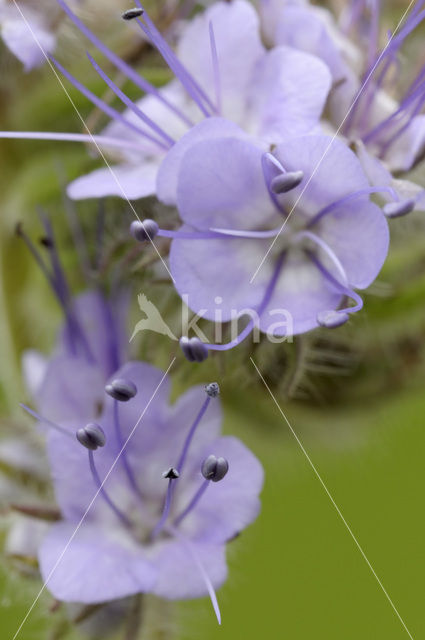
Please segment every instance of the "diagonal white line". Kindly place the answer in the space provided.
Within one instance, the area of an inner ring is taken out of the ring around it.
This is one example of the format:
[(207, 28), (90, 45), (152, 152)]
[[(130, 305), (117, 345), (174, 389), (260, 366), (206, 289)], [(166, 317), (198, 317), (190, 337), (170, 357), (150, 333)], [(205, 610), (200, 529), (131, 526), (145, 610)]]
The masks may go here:
[(409, 5), (397, 25), (388, 42), (382, 51), (378, 58), (358, 92), (346, 114), (322, 155), (313, 171), (302, 190), (299, 196), (289, 212), (278, 233), (274, 238), (271, 244), (256, 270), (249, 283), (252, 284), (279, 237), (300, 201), (305, 192), (321, 165), (349, 116), (363, 93), (365, 88), (381, 61), (392, 41), (398, 32), (403, 22), (416, 0), (411, 0)]
[(340, 518), (370, 570), (407, 634), (411, 640), (414, 640), (404, 621), (373, 567), (353, 532), (335, 501), (313, 462), (275, 397), (252, 357), (249, 357), (252, 363), (272, 399), (285, 421), (297, 443), (312, 469)]
[[(92, 134), (79, 110), (65, 86), (51, 61), (21, 9), (15, 0), (12, 0), (16, 8), (20, 14), (25, 24), (43, 55), (68, 99), (95, 147), (111, 174), (111, 175), (131, 209), (136, 218), (141, 222), (142, 222), (133, 205), (128, 198), (122, 185), (114, 171), (98, 144), (94, 135)], [(170, 277), (173, 282), (175, 282), (171, 273), (152, 239), (148, 233), (148, 238)]]
[(107, 480), (118, 462), (127, 445), (133, 436), (142, 419), (170, 370), (176, 359), (174, 357), (160, 381), (136, 423), (132, 429), (128, 437), (112, 464), (100, 486), (89, 504), (71, 536), (45, 581), (14, 635), (12, 640), (16, 640), (20, 632), (31, 613), (48, 584), (70, 545), (77, 534), (80, 528)]

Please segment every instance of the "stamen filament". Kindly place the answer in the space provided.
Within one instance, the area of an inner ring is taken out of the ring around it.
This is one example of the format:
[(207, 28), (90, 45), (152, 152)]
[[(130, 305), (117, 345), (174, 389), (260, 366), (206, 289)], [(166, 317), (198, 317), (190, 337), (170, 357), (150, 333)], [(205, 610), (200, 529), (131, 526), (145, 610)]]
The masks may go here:
[(189, 449), (197, 428), (203, 417), (211, 401), (211, 397), (207, 396), (203, 403), (201, 408), (194, 421), (189, 431), (187, 436), (180, 456), (176, 468), (180, 475), (186, 461), (187, 456)]
[(127, 148), (131, 150), (140, 150), (144, 147), (139, 143), (124, 140), (100, 135), (79, 134), (56, 132), (26, 132), (0, 131), (0, 139), (48, 140), (51, 141), (63, 141), (87, 143), (94, 143), (111, 147), (123, 148)]
[(122, 434), (121, 425), (119, 417), (119, 401), (114, 399), (114, 422), (115, 432), (118, 444), (119, 450), (122, 451), (120, 458), (125, 472), (127, 476), (130, 486), (134, 491), (138, 497), (138, 498), (143, 499), (142, 494), (137, 484), (137, 482), (133, 472), (129, 464), (124, 439)]
[(54, 58), (50, 55), (50, 60), (75, 88), (76, 88), (97, 107), (112, 119), (117, 121), (138, 134), (148, 139), (162, 148), (164, 147), (163, 143), (159, 141), (148, 133), (125, 118), (122, 114), (106, 103), (83, 85)]
[(49, 248), (49, 253), (57, 295), (63, 309), (69, 329), (69, 336), (72, 344), (74, 335), (79, 339), (87, 360), (91, 363), (95, 362), (91, 349), (84, 331), (81, 326), (72, 308), (70, 301), (70, 295), (67, 281), (56, 249), (56, 245), (52, 227), (49, 218), (40, 208), (38, 212), (50, 245)]
[(193, 509), (197, 504), (204, 494), (210, 483), (210, 480), (205, 479), (204, 481), (198, 489), (188, 505), (179, 516), (175, 519), (174, 524), (175, 526), (179, 526), (182, 521)]
[(279, 234), (280, 229), (276, 229), (260, 231), (240, 230), (216, 228), (212, 228), (207, 231), (188, 231), (172, 230), (158, 229), (157, 236), (175, 239), (192, 239), (196, 240), (211, 239), (227, 237), (244, 238), (256, 238), (261, 239), (273, 237)]
[[(211, 400), (211, 396), (207, 396), (202, 405), (192, 425), (184, 442), (182, 451), (175, 469), (180, 475), (186, 460), (189, 449), (197, 428), (203, 417), (208, 407)], [(154, 528), (152, 534), (152, 539), (156, 538), (165, 526), (170, 510), (175, 489), (175, 478), (170, 478), (168, 484), (167, 491), (162, 514), (160, 519)]]
[(312, 252), (307, 252), (307, 253), (312, 261), (318, 269), (333, 286), (341, 293), (349, 297), (355, 301), (357, 305), (337, 310), (338, 313), (354, 313), (362, 309), (363, 305), (363, 301), (359, 295), (352, 289), (342, 284), (328, 271), (317, 257)]
[[(135, 20), (144, 33), (158, 50), (170, 68), (206, 117), (210, 117), (209, 109), (216, 113), (216, 108), (203, 90), (197, 82), (178, 59), (144, 9), (143, 19), (144, 23), (139, 19)], [(140, 0), (136, 0), (137, 6), (143, 9)]]
[(105, 501), (119, 519), (128, 527), (132, 526), (130, 521), (124, 513), (117, 507), (109, 496), (104, 487), (97, 471), (94, 459), (93, 451), (89, 449), (88, 453), (90, 469), (95, 483), (99, 492), (102, 496)]
[(151, 535), (152, 541), (156, 538), (163, 529), (165, 525), (169, 515), (173, 496), (174, 492), (174, 484), (176, 480), (175, 478), (170, 478), (168, 481), (167, 490), (163, 510), (160, 520), (158, 521), (153, 530)]
[(307, 224), (307, 228), (310, 228), (316, 224), (325, 216), (332, 212), (345, 203), (350, 202), (360, 197), (376, 193), (388, 193), (393, 197), (395, 201), (399, 201), (399, 196), (392, 188), (387, 186), (388, 187), (371, 187), (359, 190), (358, 191), (345, 196), (325, 207), (316, 214)]
[(321, 238), (317, 235), (311, 232), (307, 231), (302, 231), (294, 236), (294, 241), (301, 241), (305, 238), (311, 241), (319, 247), (326, 253), (333, 263), (337, 269), (343, 280), (346, 286), (348, 283), (348, 279), (345, 270), (337, 256), (328, 244)]
[(209, 21), (209, 32), (211, 53), (213, 70), (214, 81), (216, 98), (216, 109), (218, 114), (221, 114), (222, 106), (221, 86), (220, 81), (220, 72), (218, 55), (214, 31), (212, 21)]
[[(276, 265), (275, 270), (260, 304), (257, 309), (258, 316), (261, 316), (269, 303), (275, 289), (286, 256), (286, 252), (283, 252), (279, 258)], [(251, 333), (256, 324), (255, 320), (251, 318), (247, 325), (235, 339), (226, 344), (212, 344), (208, 343), (204, 345), (210, 350), (223, 351), (229, 350), (238, 345)]]
[(75, 434), (69, 431), (65, 428), (50, 420), (42, 416), (33, 410), (23, 403), (19, 403), (19, 406), (24, 409), (24, 410), (38, 421), (46, 424), (52, 428), (69, 437), (74, 440)]
[(175, 140), (172, 138), (164, 131), (135, 104), (107, 75), (89, 53), (87, 53), (88, 58), (93, 67), (98, 74), (125, 105), (134, 113), (147, 125), (168, 143), (165, 145), (155, 138), (156, 143), (165, 147), (163, 148), (169, 148), (175, 144)]
[(64, 0), (57, 0), (58, 3), (80, 31), (100, 52), (104, 54), (107, 59), (118, 69), (125, 75), (139, 88), (143, 91), (154, 96), (172, 111), (191, 128), (194, 124), (179, 108), (174, 105), (165, 97), (161, 94), (159, 90), (141, 76), (130, 66), (106, 46), (72, 11), (68, 6)]

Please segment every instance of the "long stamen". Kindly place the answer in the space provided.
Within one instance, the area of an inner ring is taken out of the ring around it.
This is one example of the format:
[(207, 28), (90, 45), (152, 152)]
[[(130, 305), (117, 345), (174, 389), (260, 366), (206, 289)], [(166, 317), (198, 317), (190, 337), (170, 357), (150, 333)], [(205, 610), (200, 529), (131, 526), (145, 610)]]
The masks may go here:
[[(420, 110), (423, 104), (423, 100), (425, 99), (425, 82), (420, 82), (418, 86), (412, 91), (406, 95), (400, 105), (389, 117), (385, 119), (361, 137), (365, 144), (370, 143), (375, 138), (393, 125), (399, 120), (408, 117), (407, 127), (409, 125), (413, 116), (408, 110), (414, 103), (417, 99), (418, 103), (414, 110)], [(425, 76), (425, 66), (422, 72)]]
[(349, 319), (349, 315), (358, 311), (363, 307), (363, 301), (359, 295), (350, 288), (342, 284), (328, 271), (317, 257), (312, 253), (308, 251), (307, 253), (312, 261), (320, 272), (335, 289), (342, 294), (354, 300), (356, 304), (353, 306), (335, 310), (324, 310), (318, 314), (317, 319), (319, 324), (327, 328), (335, 328), (343, 324)]
[(56, 289), (59, 300), (63, 308), (69, 330), (69, 337), (72, 343), (74, 335), (79, 341), (87, 359), (91, 364), (95, 361), (86, 335), (72, 307), (68, 284), (56, 249), (56, 245), (52, 227), (49, 218), (40, 208), (38, 212), (48, 240), (48, 247), (53, 273), (53, 277), (56, 284)]
[[(131, 468), (129, 464), (125, 449), (124, 449), (121, 458), (127, 477), (132, 488), (140, 498), (142, 497), (141, 493), (137, 485), (135, 477)], [(119, 416), (119, 404), (117, 400), (114, 400), (114, 421), (115, 431), (118, 443), (120, 450), (123, 449), (124, 441), (121, 428)]]
[[(164, 131), (139, 108), (136, 103), (129, 99), (127, 95), (110, 79), (100, 66), (88, 52), (87, 54), (88, 58), (94, 69), (105, 82), (108, 85), (121, 101), (147, 125), (161, 137), (165, 140), (167, 146), (170, 147), (175, 144), (175, 140)], [(161, 142), (157, 141), (157, 145)]]
[[(211, 115), (210, 110), (216, 113), (216, 108), (198, 83), (178, 59), (144, 9), (143, 22), (139, 19), (135, 19), (138, 25), (163, 57), (165, 61), (202, 112), (207, 118)], [(136, 5), (143, 10), (140, 0), (136, 0)]]
[(190, 127), (193, 126), (193, 122), (177, 107), (171, 103), (168, 99), (163, 96), (159, 90), (143, 78), (118, 56), (109, 49), (72, 11), (68, 6), (64, 0), (56, 0), (68, 16), (89, 41), (102, 53), (110, 62), (133, 82), (141, 90), (154, 96), (173, 112)]
[(62, 198), (65, 214), (76, 251), (81, 269), (87, 283), (91, 281), (91, 264), (87, 245), (82, 227), (77, 213), (75, 203), (66, 194), (64, 189), (62, 194)]
[(174, 486), (175, 481), (179, 478), (180, 475), (176, 468), (170, 468), (168, 471), (164, 472), (163, 477), (168, 479), (168, 483), (167, 488), (162, 514), (160, 519), (154, 528), (151, 535), (152, 539), (154, 540), (164, 528), (170, 512), (175, 485)]
[(123, 149), (124, 148), (137, 151), (143, 150), (142, 144), (115, 138), (98, 135), (64, 133), (60, 132), (56, 133), (52, 132), (24, 132), (0, 131), (0, 139), (7, 139), (41, 140), (58, 141), (62, 141), (88, 143), (94, 143), (101, 145)]
[(337, 269), (345, 285), (348, 285), (348, 279), (345, 270), (337, 256), (328, 244), (321, 238), (317, 235), (311, 232), (307, 231), (301, 231), (293, 237), (295, 242), (305, 239), (309, 240), (323, 250), (331, 260)]
[(100, 493), (105, 501), (115, 514), (127, 527), (131, 527), (131, 522), (127, 517), (115, 504), (109, 496), (104, 487), (97, 471), (94, 458), (93, 451), (89, 450), (88, 453), (89, 463), (91, 472), (96, 485)]
[(190, 446), (197, 429), (202, 419), (206, 412), (211, 401), (211, 396), (207, 394), (207, 397), (204, 401), (188, 433), (186, 438), (176, 467), (180, 475), (183, 469), (183, 468), (186, 461)]
[(93, 479), (100, 494), (114, 513), (127, 527), (131, 527), (131, 522), (127, 517), (115, 504), (106, 491), (100, 478), (96, 467), (93, 452), (100, 447), (104, 447), (106, 443), (106, 438), (103, 430), (97, 423), (89, 423), (84, 428), (80, 428), (75, 434), (77, 439), (81, 445), (88, 449), (89, 464)]
[[(384, 64), (384, 71), (380, 74), (386, 75), (390, 65), (387, 64), (389, 60), (395, 60), (400, 50), (408, 35), (421, 23), (425, 16), (425, 11), (419, 12), (425, 2), (421, 1), (413, 7), (408, 16), (405, 23), (396, 36), (392, 37), (384, 50), (378, 53), (369, 60), (369, 64), (363, 76), (363, 82), (367, 81), (375, 69), (382, 63)], [(363, 110), (363, 115), (366, 116), (369, 107), (377, 95), (377, 90), (380, 85), (378, 79), (378, 84), (362, 93), (356, 101), (355, 109), (352, 109), (344, 125), (344, 134), (348, 134), (359, 111), (363, 108), (364, 102), (366, 99), (366, 104)], [(363, 121), (367, 118), (363, 117)]]
[(114, 399), (114, 417), (115, 431), (119, 447), (122, 452), (121, 459), (130, 484), (139, 497), (142, 497), (132, 470), (129, 464), (124, 446), (124, 442), (119, 415), (119, 402), (127, 402), (137, 395), (137, 387), (132, 381), (124, 379), (115, 379), (105, 386), (105, 392)]
[(150, 140), (150, 141), (163, 148), (164, 144), (139, 127), (128, 120), (119, 112), (105, 102), (88, 89), (81, 83), (69, 72), (54, 58), (50, 56), (51, 61), (58, 69), (69, 81), (76, 88), (97, 107), (112, 119), (117, 121), (138, 134)]
[(418, 104), (415, 108), (411, 114), (409, 114), (407, 122), (390, 137), (384, 144), (381, 149), (381, 156), (385, 156), (389, 149), (404, 132), (409, 128), (411, 124), (413, 119), (420, 113), (425, 102), (425, 93), (421, 98)]
[(183, 512), (178, 516), (174, 523), (177, 527), (182, 521), (196, 506), (204, 494), (211, 481), (215, 483), (221, 481), (227, 474), (229, 467), (228, 461), (224, 457), (217, 458), (213, 455), (211, 455), (202, 463), (201, 472), (205, 479)]
[(214, 31), (212, 22), (210, 20), (209, 25), (209, 32), (211, 53), (213, 70), (214, 81), (216, 98), (217, 109), (217, 113), (221, 115), (222, 105), (222, 97), (221, 92), (220, 73), (219, 62), (217, 49)]
[(42, 416), (33, 410), (23, 403), (20, 403), (20, 405), (24, 410), (38, 421), (47, 425), (65, 435), (69, 437), (74, 438), (74, 434), (65, 428), (58, 424)]
[(130, 226), (130, 232), (132, 236), (140, 242), (152, 240), (156, 236), (174, 239), (190, 239), (197, 240), (214, 239), (226, 237), (254, 239), (265, 239), (274, 237), (280, 233), (281, 229), (274, 229), (261, 231), (239, 230), (233, 229), (213, 228), (203, 231), (191, 231), (171, 230), (161, 229), (156, 222), (150, 219), (146, 219), (142, 221), (133, 221)]
[(163, 476), (169, 479), (163, 511), (160, 519), (154, 528), (152, 534), (152, 539), (156, 538), (163, 529), (165, 525), (169, 515), (175, 489), (175, 482), (179, 477), (184, 467), (190, 446), (197, 429), (210, 404), (211, 398), (218, 396), (219, 392), (217, 383), (212, 383), (206, 386), (207, 397), (204, 401), (189, 430), (184, 442), (182, 450), (175, 468), (172, 468)]
[[(265, 292), (264, 296), (256, 311), (259, 319), (269, 303), (274, 291), (286, 257), (286, 252), (283, 252), (278, 259), (274, 272)], [(249, 335), (257, 324), (258, 319), (251, 318), (247, 325), (236, 338), (226, 344), (205, 344), (206, 349), (220, 351), (224, 351), (229, 350), (238, 345)]]
[(192, 498), (188, 505), (180, 515), (176, 519), (174, 523), (177, 527), (183, 520), (193, 509), (198, 503), (204, 494), (210, 484), (209, 480), (205, 479)]
[(399, 195), (390, 187), (369, 187), (347, 195), (325, 207), (316, 214), (307, 224), (307, 228), (310, 228), (316, 224), (325, 216), (339, 208), (342, 205), (355, 200), (360, 197), (376, 193), (388, 193), (393, 197), (395, 201), (399, 201)]
[[(26, 245), (48, 282), (57, 300), (60, 305), (67, 320), (68, 320), (68, 310), (56, 280), (55, 274), (52, 274), (48, 269), (39, 252), (29, 237), (23, 230), (22, 225), (18, 223), (16, 230), (18, 237), (22, 238)], [(74, 341), (74, 336), (72, 331), (70, 331), (68, 336), (69, 340), (69, 348), (72, 354), (76, 354), (76, 345)]]

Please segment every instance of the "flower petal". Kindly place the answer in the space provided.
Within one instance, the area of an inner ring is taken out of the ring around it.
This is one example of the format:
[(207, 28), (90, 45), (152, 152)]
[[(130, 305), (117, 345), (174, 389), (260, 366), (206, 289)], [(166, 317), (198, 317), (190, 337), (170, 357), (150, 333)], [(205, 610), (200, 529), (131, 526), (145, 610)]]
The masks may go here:
[(112, 528), (108, 530), (85, 523), (77, 530), (72, 523), (59, 523), (52, 526), (41, 546), (39, 553), (40, 570), (43, 580), (47, 583), (47, 587), (56, 598), (68, 602), (78, 602), (86, 604), (94, 604), (108, 601), (142, 592), (149, 592), (157, 579), (157, 569), (146, 557), (142, 546), (135, 543), (130, 536), (122, 530), (118, 532)]
[[(250, 283), (252, 277), (270, 245), (270, 241), (261, 240), (229, 238), (206, 240), (173, 240), (170, 253), (170, 266), (178, 293), (182, 296), (186, 304), (195, 312), (210, 320), (227, 321), (245, 309), (255, 310), (261, 303), (268, 283), (272, 276), (273, 265), (270, 260), (266, 261), (255, 280)], [(188, 226), (181, 230), (189, 230)]]
[(209, 23), (212, 25), (217, 50), (222, 111), (224, 116), (237, 122), (241, 122), (246, 106), (246, 98), (253, 79), (254, 66), (265, 51), (260, 39), (258, 15), (250, 3), (241, 0), (237, 0), (231, 3), (218, 2), (190, 22), (184, 32), (177, 49), (178, 56), (188, 70), (200, 84), (215, 104), (216, 100), (213, 66), (209, 30)]
[(318, 326), (317, 315), (320, 311), (337, 309), (342, 297), (326, 280), (310, 259), (301, 251), (292, 250), (288, 254), (271, 300), (261, 317), (260, 327), (263, 332), (272, 334), (276, 336), (287, 336), (300, 334), (308, 331)]
[(319, 210), (347, 195), (369, 187), (369, 183), (356, 156), (342, 141), (326, 136), (305, 136), (288, 140), (276, 148), (275, 155), (286, 170), (291, 171), (303, 170), (304, 178), (300, 186), (281, 197), (286, 210), (290, 211), (295, 203), (297, 203), (293, 216), (303, 214), (310, 216), (317, 214)]
[(200, 597), (208, 595), (207, 587), (199, 563), (211, 582), (214, 588), (220, 587), (227, 578), (227, 569), (224, 545), (206, 544), (199, 544), (181, 539), (177, 539), (173, 542), (168, 542), (161, 545), (156, 545), (154, 555), (150, 557), (158, 570), (157, 579), (152, 589), (152, 593), (167, 599), (184, 599)]
[(116, 196), (130, 200), (146, 197), (155, 193), (155, 189), (156, 177), (160, 160), (153, 159), (151, 160), (141, 160), (137, 165), (114, 165), (109, 168), (100, 168), (87, 175), (78, 178), (69, 184), (67, 191), (69, 197), (76, 200), (91, 198), (99, 198), (107, 196)]
[(102, 404), (104, 393), (105, 376), (97, 366), (90, 364), (82, 358), (59, 355), (49, 363), (42, 385), (38, 388), (37, 403), (39, 412), (47, 418), (61, 424), (74, 424), (82, 427), (81, 420), (85, 423), (94, 418), (98, 411), (99, 403)]
[(25, 71), (29, 71), (34, 68), (39, 66), (46, 62), (45, 54), (49, 54), (54, 51), (56, 44), (56, 37), (49, 30), (44, 23), (43, 18), (30, 8), (26, 7), (24, 12), (28, 26), (16, 8), (12, 6), (7, 8), (6, 17), (2, 20), (1, 31), (1, 36), (5, 44), (19, 60), (23, 63)]
[(254, 132), (271, 143), (278, 143), (288, 138), (319, 130), (319, 122), (331, 85), (331, 75), (326, 65), (317, 57), (281, 45), (270, 51), (257, 66), (255, 82), (252, 89), (252, 99), (253, 105), (251, 114)]
[(258, 229), (280, 218), (269, 196), (262, 170), (262, 149), (247, 141), (236, 138), (219, 138), (197, 143), (187, 151), (182, 161), (178, 180), (177, 195), (177, 204), (182, 220), (200, 229), (216, 228), (237, 229)]
[(377, 276), (387, 256), (389, 245), (389, 230), (387, 221), (381, 209), (367, 199), (363, 198), (354, 202), (346, 203), (324, 217), (320, 222), (320, 236), (334, 251), (346, 271), (350, 285), (356, 288), (363, 289), (369, 286)]
[(198, 142), (205, 140), (212, 140), (218, 137), (239, 137), (243, 138), (247, 136), (238, 126), (231, 122), (222, 118), (208, 118), (201, 122), (182, 137), (170, 150), (163, 161), (158, 171), (156, 187), (158, 198), (167, 205), (176, 205), (177, 199), (177, 184), (182, 160), (187, 151)]

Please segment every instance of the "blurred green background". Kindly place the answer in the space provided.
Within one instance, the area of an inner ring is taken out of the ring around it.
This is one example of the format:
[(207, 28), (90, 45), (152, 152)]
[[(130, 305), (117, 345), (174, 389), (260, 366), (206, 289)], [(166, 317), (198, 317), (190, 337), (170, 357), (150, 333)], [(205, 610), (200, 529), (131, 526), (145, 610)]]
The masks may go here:
[[(262, 345), (253, 356), (281, 406), (414, 638), (421, 638), (425, 632), (424, 607), (425, 573), (423, 488), (425, 484), (425, 358), (425, 224), (420, 213), (393, 223), (391, 256), (380, 277), (366, 297), (365, 310), (346, 327), (331, 335), (321, 331), (290, 346)], [(256, 638), (397, 640), (408, 636), (253, 367), (245, 349), (208, 362), (193, 370), (179, 361), (175, 378), (175, 392), (195, 381), (221, 377), (226, 431), (240, 436), (260, 458), (266, 470), (262, 512), (257, 522), (228, 546), (230, 578), (218, 595), (224, 623), (218, 627), (208, 599), (183, 603), (162, 612), (164, 628), (145, 636), (165, 640), (173, 635), (167, 625), (169, 615), (175, 617), (175, 637), (179, 640)], [(0, 326), (2, 434), (9, 436), (25, 423), (17, 404), (25, 397), (20, 372), (21, 351), (30, 347), (49, 352), (61, 317), (45, 284), (13, 231), (19, 220), (36, 239), (41, 234), (34, 207), (45, 205), (58, 232), (66, 265), (77, 290), (83, 284), (74, 274), (76, 261), (63, 213), (62, 183), (97, 164), (82, 146), (53, 143), (0, 141), (1, 246)], [(78, 120), (47, 67), (26, 77), (16, 61), (1, 49), (0, 66), (0, 116), (2, 129), (79, 131)], [(4, 559), (0, 575), (0, 637), (11, 639), (41, 585), (36, 579), (22, 578), (8, 559)], [(19, 635), (23, 640), (54, 639), (61, 626), (60, 614), (50, 612), (51, 597), (45, 592)], [(107, 203), (109, 246), (124, 234), (129, 215), (123, 204), (113, 199)], [(136, 292), (151, 285), (152, 300), (163, 299), (165, 306), (176, 303), (165, 298), (163, 284), (135, 270), (132, 277)], [(87, 74), (83, 49), (72, 39), (68, 53), (61, 56), (80, 74)], [(171, 355), (156, 342), (141, 345), (141, 355), (152, 362), (164, 366)], [(143, 60), (143, 71), (159, 83), (168, 76), (148, 54)], [(87, 232), (93, 231), (96, 206), (86, 203), (78, 207)], [(120, 31), (109, 35), (109, 24), (100, 24), (119, 49), (134, 53)], [(83, 98), (71, 92), (84, 117), (96, 117)], [(97, 77), (82, 75), (89, 86), (100, 89)], [(388, 2), (388, 24), (393, 6), (400, 12), (400, 4)], [(424, 184), (423, 169), (418, 169), (415, 177)]]

